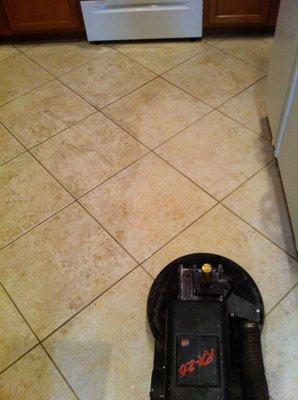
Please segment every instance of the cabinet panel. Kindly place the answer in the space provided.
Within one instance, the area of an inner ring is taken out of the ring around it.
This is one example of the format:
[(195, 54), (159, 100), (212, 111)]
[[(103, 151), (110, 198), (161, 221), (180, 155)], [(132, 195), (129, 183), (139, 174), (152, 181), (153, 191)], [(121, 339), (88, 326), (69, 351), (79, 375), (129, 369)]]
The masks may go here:
[(2, 3), (5, 9), (12, 31), (16, 33), (45, 32), (56, 30), (78, 30), (81, 26), (81, 20), (79, 12), (78, 3), (74, 0), (32, 0), (28, 1), (12, 0), (2, 0)]
[(228, 25), (261, 24), (265, 24), (267, 21), (269, 13), (271, 0), (208, 0), (208, 4), (209, 24), (219, 26), (224, 25)]

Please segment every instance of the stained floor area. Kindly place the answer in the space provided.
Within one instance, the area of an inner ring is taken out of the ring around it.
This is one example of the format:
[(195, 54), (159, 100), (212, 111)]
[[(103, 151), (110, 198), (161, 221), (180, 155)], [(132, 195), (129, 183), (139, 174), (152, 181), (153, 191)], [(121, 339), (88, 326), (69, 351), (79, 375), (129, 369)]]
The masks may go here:
[(206, 39), (196, 42), (182, 41), (108, 44), (98, 45), (82, 42), (0, 45), (0, 281), (0, 400), (146, 400), (148, 396), (153, 355), (153, 343), (146, 321), (146, 297), (153, 279), (168, 262), (189, 252), (213, 252), (232, 259), (247, 269), (259, 285), (264, 299), (267, 316), (263, 339), (265, 361), (272, 400), (295, 400), (297, 395), (297, 259), (279, 174), (273, 153), (263, 100), (272, 37), (227, 37)]

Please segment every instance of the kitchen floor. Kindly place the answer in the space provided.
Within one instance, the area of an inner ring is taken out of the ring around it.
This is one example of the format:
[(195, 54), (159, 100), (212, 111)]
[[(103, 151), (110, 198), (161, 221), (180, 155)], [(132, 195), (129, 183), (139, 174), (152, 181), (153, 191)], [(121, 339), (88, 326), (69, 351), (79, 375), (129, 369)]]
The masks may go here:
[(245, 268), (257, 282), (263, 295), (267, 316), (263, 337), (263, 349), (272, 400), (295, 400), (297, 395), (297, 258), (280, 179), (273, 153), (263, 100), (272, 37), (207, 38), (202, 41), (178, 41), (96, 45), (82, 42), (0, 45), (0, 282), (0, 400), (148, 400), (153, 355), (153, 342), (146, 320), (146, 301), (149, 288), (159, 271), (173, 259), (191, 252), (212, 252), (231, 258)]

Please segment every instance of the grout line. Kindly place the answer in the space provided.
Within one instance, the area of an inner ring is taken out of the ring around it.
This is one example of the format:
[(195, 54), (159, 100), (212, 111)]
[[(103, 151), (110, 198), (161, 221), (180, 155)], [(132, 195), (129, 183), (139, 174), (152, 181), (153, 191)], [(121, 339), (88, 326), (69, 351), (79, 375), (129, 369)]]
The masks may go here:
[(197, 53), (184, 60), (176, 65), (165, 71), (160, 74), (160, 76), (164, 76), (162, 75), (166, 74), (176, 68), (198, 56), (205, 52), (205, 51), (210, 50), (210, 48), (207, 44), (207, 47), (204, 43), (202, 43), (204, 47), (205, 45), (206, 47), (201, 50)]
[(40, 145), (59, 135), (69, 129), (79, 124), (85, 120), (98, 112), (98, 110), (96, 109), (91, 113), (84, 117), (80, 120), (70, 125), (58, 132), (57, 132), (44, 140), (32, 146), (27, 148), (28, 151), (30, 151), (34, 149)]
[[(107, 107), (117, 101), (127, 96), (137, 90), (141, 88), (151, 82), (155, 80), (159, 77), (157, 74), (152, 71), (141, 65), (140, 66), (148, 70), (148, 72), (154, 73), (155, 76), (151, 79), (140, 86), (132, 90), (124, 95), (120, 97), (108, 104), (107, 104), (103, 107), (98, 107), (89, 100), (85, 98), (66, 83), (62, 80), (59, 78), (61, 78), (68, 73), (68, 72), (58, 77), (55, 77), (58, 81), (78, 96), (87, 103), (99, 111), (102, 109)], [(32, 59), (26, 54), (27, 57), (41, 68), (53, 76), (54, 76), (36, 61), (36, 60)], [(117, 52), (117, 51), (111, 48), (111, 51), (101, 54), (96, 58), (98, 58), (103, 55), (112, 52), (112, 51)], [(122, 56), (128, 58), (128, 57), (121, 53)], [(94, 60), (91, 60), (85, 63), (86, 64), (89, 62)], [(131, 61), (137, 64), (139, 64), (132, 60)], [(79, 66), (75, 68), (79, 68), (81, 66)]]
[(225, 204), (221, 203), (218, 204), (220, 204), (229, 211), (237, 217), (243, 222), (255, 231), (259, 233), (259, 234), (270, 242), (276, 247), (278, 248), (284, 253), (292, 259), (297, 263), (297, 259), (286, 250), (282, 248), (279, 244), (275, 243), (270, 237), (268, 237), (263, 233), (244, 219), (239, 215), (237, 214), (227, 206)]
[(45, 342), (47, 339), (53, 335), (64, 326), (72, 320), (87, 308), (94, 303), (111, 289), (123, 280), (130, 274), (134, 271), (139, 267), (142, 267), (138, 264), (121, 277), (107, 288), (94, 298), (86, 304), (79, 310), (76, 312), (70, 317), (41, 340), (41, 343)]
[(275, 309), (289, 294), (295, 289), (298, 284), (297, 283), (280, 299), (265, 315), (266, 319), (267, 318), (271, 312), (275, 310)]
[(269, 138), (262, 134), (263, 133), (258, 133), (258, 132), (252, 129), (241, 122), (238, 121), (232, 117), (227, 114), (226, 114), (222, 111), (218, 109), (214, 110), (220, 113), (226, 117), (231, 119), (233, 121), (237, 123), (243, 127), (247, 129), (253, 134), (259, 137), (260, 138), (267, 140), (271, 145), (272, 147), (272, 138)]
[(9, 368), (13, 366), (20, 360), (28, 354), (33, 350), (41, 344), (38, 342), (24, 353), (8, 365), (2, 370), (0, 371), (0, 375), (7, 371)]
[(257, 83), (261, 80), (265, 78), (267, 75), (267, 74), (263, 76), (239, 91), (230, 98), (227, 99), (222, 103), (215, 107), (203, 100), (199, 97), (186, 90), (187, 89), (178, 86), (177, 84), (170, 80), (165, 77), (164, 75), (160, 76), (163, 79), (177, 87), (177, 88), (194, 97), (207, 105), (215, 110), (216, 110), (224, 104), (240, 94), (251, 87), (252, 86)]
[(148, 84), (151, 83), (159, 78), (159, 76), (155, 74), (156, 76), (140, 86), (134, 89), (122, 96), (105, 105), (104, 107), (98, 108), (96, 108), (100, 111), (101, 111), (106, 108), (110, 106), (116, 102), (126, 97), (142, 88)]
[(155, 76), (155, 77), (151, 79), (145, 83), (138, 87), (134, 89), (122, 96), (114, 100), (110, 103), (107, 104), (102, 107), (98, 107), (93, 103), (89, 100), (83, 97), (80, 93), (76, 91), (72, 88), (66, 83), (58, 78), (59, 82), (66, 86), (66, 87), (82, 99), (97, 110), (98, 111), (100, 111), (118, 101), (138, 90), (157, 79), (158, 77), (159, 76)]
[[(111, 48), (106, 51), (97, 55), (96, 57), (89, 60), (73, 68), (68, 71), (63, 73), (64, 74), (55, 75), (58, 80), (60, 78), (67, 74), (72, 72), (89, 63), (90, 62), (97, 60), (102, 56), (106, 54), (114, 52), (113, 51), (113, 49)], [(27, 56), (31, 58), (29, 55)], [(109, 46), (104, 46), (107, 47)]]
[[(4, 59), (2, 59), (0, 60), (0, 64), (5, 62), (9, 59), (13, 58), (17, 56), (19, 56), (23, 54), (23, 52), (16, 48), (16, 47), (12, 45), (16, 50), (18, 50), (18, 53), (11, 55)], [(10, 43), (1, 42), (0, 40), (0, 45), (6, 44), (11, 45)]]
[[(122, 53), (121, 50), (119, 50), (122, 46), (128, 44), (126, 43), (122, 45), (118, 47), (120, 48), (114, 49), (114, 50), (130, 59), (132, 61), (149, 70), (149, 71), (154, 73), (161, 77), (164, 74), (168, 72), (186, 62), (190, 60), (196, 56), (200, 54), (209, 49), (209, 47), (204, 44), (206, 43), (201, 42), (201, 44), (203, 44), (203, 48), (196, 53), (192, 55), (180, 62), (174, 66), (165, 71), (161, 72), (157, 72), (153, 70), (136, 60), (131, 57), (125, 53)], [(205, 46), (207, 47), (204, 48), (204, 45)]]
[(62, 211), (75, 203), (75, 200), (74, 200), (57, 211), (41, 221), (29, 229), (13, 239), (0, 248), (0, 252), (1, 251), (19, 239), (34, 229), (48, 220), (55, 216)]
[[(263, 76), (262, 77), (257, 79), (257, 80), (250, 84), (248, 86), (241, 90), (230, 98), (226, 100), (222, 103), (216, 107), (215, 106), (215, 110), (219, 111), (220, 106), (221, 107), (228, 102), (236, 97), (250, 88), (258, 83), (262, 80), (266, 78), (267, 76), (267, 74)], [(226, 115), (225, 113), (224, 115)]]
[(104, 112), (110, 106), (114, 103), (125, 98), (127, 96), (131, 95), (132, 93), (141, 89), (148, 84), (154, 82), (154, 81), (159, 79), (162, 80), (168, 85), (172, 86), (182, 92), (183, 92), (193, 99), (194, 101), (203, 103), (204, 104), (210, 108), (212, 108), (214, 110), (216, 109), (205, 102), (194, 95), (186, 91), (182, 88), (181, 88), (174, 83), (166, 79), (161, 75), (158, 75), (153, 79), (140, 87), (118, 99), (100, 109), (100, 111)]
[(148, 276), (154, 280), (155, 278), (148, 272), (150, 271), (148, 271), (144, 268), (142, 264), (140, 264), (140, 266), (147, 275), (150, 275)]
[(1, 374), (13, 365), (15, 364), (26, 355), (31, 351), (38, 346), (41, 346), (53, 364), (64, 381), (76, 398), (77, 400), (81, 400), (79, 398), (63, 374), (47, 351), (35, 332), (28, 322), (6, 289), (2, 283), (0, 283), (0, 285), (3, 289), (6, 294), (7, 295), (19, 314), (37, 340), (37, 344), (27, 351), (21, 356), (2, 371), (0, 373)]
[[(20, 153), (7, 160), (0, 164), (0, 168), (1, 167), (14, 160), (20, 156), (26, 153), (27, 151), (27, 149), (23, 149), (25, 150)], [(11, 134), (10, 131), (9, 134)]]
[(219, 202), (221, 203), (225, 200), (240, 188), (243, 186), (253, 178), (260, 172), (264, 169), (268, 167), (269, 165), (275, 161), (275, 159), (273, 158), (258, 170), (252, 175), (243, 182), (238, 186), (222, 198)]
[(131, 254), (112, 234), (112, 233), (108, 231), (105, 227), (81, 202), (77, 201), (77, 202), (91, 217), (111, 238), (130, 256), (135, 262), (139, 265), (140, 262)]
[(116, 172), (115, 173), (104, 180), (84, 193), (76, 198), (76, 200), (80, 200), (81, 199), (85, 196), (87, 195), (94, 190), (99, 188), (102, 185), (114, 177), (122, 172), (129, 167), (141, 160), (149, 154), (153, 152), (151, 151), (147, 151), (146, 153), (141, 156), (124, 167), (120, 170)]
[[(218, 43), (216, 43), (213, 47), (217, 48), (216, 49), (221, 51), (235, 58), (236, 59), (241, 61), (249, 65), (250, 66), (267, 73), (268, 71), (247, 61), (243, 59), (240, 58), (240, 57), (230, 53), (226, 50), (221, 48), (222, 47), (216, 47), (220, 44)], [(229, 38), (227, 38), (222, 41), (221, 42), (221, 43), (225, 41), (225, 40)]]
[[(141, 67), (145, 69), (149, 72), (153, 73), (158, 76), (160, 75), (155, 71), (146, 66), (135, 60), (129, 56), (124, 53), (123, 53), (116, 48), (117, 49), (113, 49), (114, 52), (118, 53), (118, 54), (127, 58), (134, 63)], [(123, 45), (119, 46), (120, 47)]]
[[(166, 246), (175, 239), (186, 230), (192, 226), (217, 206), (218, 206), (219, 203), (216, 203), (207, 210), (202, 214), (198, 217), (176, 234), (159, 248), (155, 251), (150, 254), (151, 255), (147, 257), (140, 262), (141, 265), (152, 257)], [(143, 266), (142, 267), (145, 269)]]
[(208, 192), (191, 178), (178, 169), (167, 160), (157, 153), (156, 153), (153, 151), (154, 154), (163, 161), (171, 167), (177, 172), (193, 184), (207, 195), (217, 202), (218, 204), (219, 200), (217, 198), (210, 193)]
[(12, 363), (4, 370), (0, 372), (0, 374), (9, 368), (16, 363), (21, 359), (33, 349), (40, 345), (46, 353), (47, 355), (50, 359), (69, 388), (78, 400), (80, 400), (71, 386), (53, 360), (42, 344), (37, 335), (26, 319), (23, 314), (17, 306), (16, 304), (5, 288), (3, 284), (1, 282), (1, 286), (20, 315), (32, 333), (35, 337), (38, 343), (25, 353)]
[(216, 109), (215, 107), (209, 104), (208, 103), (197, 96), (191, 93), (184, 88), (183, 88), (179, 86), (174, 82), (168, 79), (164, 76), (163, 75), (159, 77), (163, 79), (167, 82), (171, 84), (182, 91), (191, 96), (200, 101), (209, 107), (210, 107), (214, 110)]
[[(108, 50), (104, 52), (99, 54), (95, 57), (89, 60), (82, 63), (83, 64), (78, 65), (67, 71), (61, 74), (57, 75), (49, 71), (43, 66), (40, 64), (29, 54), (28, 53), (31, 49), (26, 50), (23, 54), (27, 56), (30, 60), (34, 62), (42, 68), (47, 72), (53, 76), (57, 79), (58, 79), (63, 76), (91, 62), (96, 60), (105, 54), (111, 53), (114, 50), (111, 48), (108, 49), (108, 47), (109, 46), (105, 46), (107, 49)], [(36, 46), (37, 47), (43, 44), (43, 43)]]
[(99, 112), (107, 118), (119, 128), (125, 132), (134, 139), (142, 145), (150, 151), (148, 152), (152, 152), (152, 149), (138, 138), (138, 137), (135, 136), (129, 131), (124, 127), (123, 127), (116, 121), (112, 119), (109, 115), (104, 113), (104, 110), (100, 110)]
[(51, 361), (54, 366), (58, 371), (60, 375), (66, 384), (73, 394), (77, 400), (80, 400), (79, 396), (77, 395), (75, 391), (70, 384), (62, 372), (45, 347), (42, 342), (40, 342), (40, 346), (41, 346), (43, 350)]
[[(33, 88), (21, 94), (15, 98), (12, 99), (4, 103), (0, 103), (0, 108), (1, 108), (11, 103), (16, 100), (17, 100), (26, 95), (37, 89), (38, 89), (55, 80), (57, 78), (52, 77), (52, 78), (41, 84), (36, 87)], [(0, 122), (3, 124), (3, 123), (1, 120)], [(48, 71), (43, 70), (46, 72)]]
[(216, 110), (212, 109), (205, 114), (190, 124), (186, 126), (186, 127), (182, 129), (178, 132), (157, 146), (152, 149), (153, 152), (164, 145), (165, 144), (170, 141), (177, 136), (186, 130), (190, 128), (194, 125), (201, 120), (206, 117), (214, 111)]
[(0, 285), (16, 309), (29, 328), (32, 333), (37, 340), (38, 342), (39, 340), (39, 339), (37, 335), (30, 325), (27, 321), (23, 314), (20, 310), (6, 288), (5, 287), (1, 281), (0, 284)]

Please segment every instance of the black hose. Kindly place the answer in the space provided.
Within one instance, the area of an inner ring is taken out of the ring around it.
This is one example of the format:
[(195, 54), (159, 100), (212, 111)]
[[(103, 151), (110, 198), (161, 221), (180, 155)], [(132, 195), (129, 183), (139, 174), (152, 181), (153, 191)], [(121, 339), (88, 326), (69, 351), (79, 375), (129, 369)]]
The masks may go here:
[(244, 398), (246, 400), (269, 400), (269, 396), (268, 387), (266, 379), (263, 361), (261, 343), (261, 333), (257, 323), (245, 321), (241, 323), (241, 337), (242, 371), (243, 382)]

